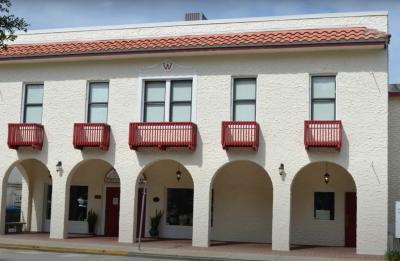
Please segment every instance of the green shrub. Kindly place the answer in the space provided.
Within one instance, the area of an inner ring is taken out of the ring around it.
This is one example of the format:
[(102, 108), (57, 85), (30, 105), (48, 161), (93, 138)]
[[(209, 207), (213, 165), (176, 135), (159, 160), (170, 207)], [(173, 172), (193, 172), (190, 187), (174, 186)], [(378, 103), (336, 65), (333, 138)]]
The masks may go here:
[(390, 250), (385, 253), (385, 258), (390, 261), (400, 261), (400, 251), (396, 250)]

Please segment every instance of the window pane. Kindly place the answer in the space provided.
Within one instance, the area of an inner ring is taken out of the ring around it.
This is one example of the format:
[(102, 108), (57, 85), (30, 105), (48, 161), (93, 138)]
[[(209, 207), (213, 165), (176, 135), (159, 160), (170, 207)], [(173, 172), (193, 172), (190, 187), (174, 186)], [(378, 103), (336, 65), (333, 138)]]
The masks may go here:
[(159, 105), (147, 104), (146, 107), (144, 120), (147, 122), (163, 122), (164, 120), (164, 105)]
[(167, 224), (172, 225), (188, 226), (192, 226), (193, 212), (193, 189), (176, 189), (168, 188), (167, 193), (167, 212), (166, 214)]
[(51, 216), (51, 208), (52, 192), (52, 185), (48, 185), (47, 188), (47, 194), (46, 211), (46, 219), (49, 220), (50, 220)]
[(92, 123), (106, 123), (107, 121), (107, 105), (105, 104), (91, 104), (89, 110), (89, 122)]
[(86, 219), (87, 215), (88, 192), (88, 187), (86, 186), (71, 186), (70, 188), (70, 192), (69, 213), (69, 220), (76, 221), (83, 221)]
[(315, 192), (314, 195), (314, 217), (315, 219), (324, 220), (334, 220), (335, 216), (334, 211), (335, 209), (334, 204), (335, 206), (334, 196), (334, 192)]
[(25, 123), (41, 123), (42, 119), (42, 106), (28, 106), (26, 107), (25, 116)]
[(108, 83), (104, 82), (100, 83), (90, 83), (90, 101), (91, 103), (96, 102), (100, 102), (107, 103), (108, 101)]
[(335, 109), (334, 102), (314, 102), (313, 107), (313, 120), (335, 120)]
[(234, 80), (235, 88), (235, 95), (234, 99), (236, 100), (251, 99), (256, 99), (256, 80), (254, 79), (236, 79)]
[(172, 105), (171, 116), (171, 121), (191, 121), (191, 105), (187, 104), (174, 104)]
[(234, 115), (234, 120), (237, 121), (254, 121), (255, 119), (255, 104), (236, 104), (234, 110), (235, 108)]
[(26, 103), (29, 104), (35, 103), (38, 104), (42, 104), (43, 98), (43, 85), (41, 84), (34, 84), (36, 85), (29, 84), (31, 85), (26, 85)]
[(165, 82), (146, 82), (146, 92), (145, 101), (148, 102), (155, 101), (160, 102), (164, 102), (165, 100)]
[(313, 98), (335, 98), (335, 77), (314, 77), (312, 78), (313, 88)]
[(173, 81), (171, 82), (172, 94), (172, 101), (191, 101), (192, 91), (192, 81)]

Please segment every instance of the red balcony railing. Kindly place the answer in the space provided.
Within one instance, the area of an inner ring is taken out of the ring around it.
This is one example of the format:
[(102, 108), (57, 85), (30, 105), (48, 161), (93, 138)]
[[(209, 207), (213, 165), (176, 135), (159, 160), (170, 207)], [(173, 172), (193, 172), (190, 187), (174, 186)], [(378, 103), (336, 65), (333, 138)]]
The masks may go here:
[(342, 143), (342, 121), (329, 121), (309, 120), (304, 122), (304, 140), (305, 148), (307, 149), (311, 147), (332, 147), (340, 150)]
[(8, 140), (7, 144), (10, 149), (17, 149), (20, 147), (32, 147), (33, 149), (40, 150), (42, 149), (44, 136), (44, 129), (43, 125), (30, 123), (24, 123), (20, 124), (8, 124)]
[(259, 144), (259, 124), (254, 121), (237, 121), (239, 122), (231, 121), (224, 121), (222, 123), (221, 136), (221, 140), (223, 149), (227, 149), (230, 147), (250, 147), (257, 151)]
[(106, 151), (109, 147), (110, 133), (110, 126), (106, 124), (100, 123), (74, 123), (74, 129), (73, 144), (75, 149), (79, 149), (81, 150), (85, 147), (97, 147), (101, 149)]
[(191, 150), (195, 150), (197, 142), (197, 125), (191, 122), (136, 122), (134, 123), (130, 123), (129, 136), (129, 144), (130, 148), (135, 150), (141, 147), (156, 147), (160, 149), (165, 149), (168, 147), (186, 147)]

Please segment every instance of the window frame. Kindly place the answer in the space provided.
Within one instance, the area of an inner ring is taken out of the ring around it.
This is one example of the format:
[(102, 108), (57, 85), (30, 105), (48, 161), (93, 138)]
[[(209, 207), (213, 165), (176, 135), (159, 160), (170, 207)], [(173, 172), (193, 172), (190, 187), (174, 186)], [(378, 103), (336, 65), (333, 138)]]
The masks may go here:
[[(87, 185), (70, 185), (69, 188), (69, 204), (68, 209), (69, 207), (68, 214), (68, 221), (84, 222), (87, 218), (88, 213), (89, 209), (89, 186)], [(86, 188), (87, 192), (87, 196), (86, 209), (83, 219), (84, 220), (71, 219), (72, 212), (71, 211), (71, 193), (72, 187), (75, 187)]]
[[(237, 121), (236, 118), (236, 106), (239, 101), (239, 104), (253, 104), (254, 101), (254, 121), (258, 120), (257, 119), (257, 83), (258, 81), (257, 76), (233, 76), (231, 80), (231, 120), (233, 121)], [(236, 88), (235, 81), (237, 80), (254, 80), (255, 82), (255, 98), (253, 99), (237, 100), (235, 99), (236, 95)]]
[[(87, 82), (87, 103), (86, 108), (87, 112), (86, 113), (86, 123), (93, 123), (95, 122), (90, 122), (91, 112), (91, 105), (104, 105), (104, 103), (107, 107), (106, 120), (104, 123), (108, 123), (109, 102), (110, 94), (110, 82), (107, 80), (92, 80)], [(92, 96), (91, 85), (94, 83), (107, 83), (108, 85), (108, 91), (107, 102), (91, 102), (91, 94)]]
[[(175, 104), (186, 105), (190, 105), (190, 122), (192, 118), (192, 109), (193, 103), (192, 105), (193, 91), (193, 80), (178, 80), (172, 79), (174, 80), (170, 80), (170, 85), (169, 104), (169, 122), (173, 122), (172, 120), (173, 114), (172, 112), (174, 103)], [(173, 84), (171, 84), (175, 81), (191, 81), (191, 91), (190, 95), (191, 99), (190, 101), (173, 101)], [(165, 110), (165, 107), (164, 108)]]
[(140, 86), (139, 90), (140, 94), (138, 95), (137, 110), (139, 113), (137, 116), (137, 120), (140, 122), (145, 122), (145, 102), (146, 82), (151, 81), (166, 81), (166, 87), (165, 94), (166, 96), (164, 102), (165, 102), (164, 113), (164, 122), (170, 122), (171, 114), (171, 105), (170, 101), (171, 97), (171, 81), (178, 81), (182, 80), (192, 81), (191, 96), (191, 118), (189, 122), (196, 123), (196, 99), (197, 79), (197, 75), (175, 75), (173, 76), (154, 76), (138, 77), (138, 85)]
[(192, 225), (177, 225), (169, 224), (167, 220), (168, 216), (167, 211), (168, 213), (168, 190), (171, 189), (179, 189), (192, 190), (193, 192), (193, 197), (192, 216), (192, 223), (193, 221), (194, 205), (194, 188), (182, 186), (168, 186), (163, 190), (165, 191), (164, 194), (165, 195), (164, 202), (164, 206), (165, 214), (163, 218), (162, 219), (165, 226), (169, 227), (173, 227), (178, 229), (187, 230), (192, 230), (193, 227), (193, 223), (192, 224)]
[[(146, 115), (147, 117), (147, 106), (148, 104), (155, 105), (163, 105), (163, 122), (165, 121), (166, 109), (166, 105), (167, 87), (167, 83), (166, 81), (158, 80), (146, 80), (144, 83), (144, 87), (143, 106), (143, 122), (147, 122)], [(150, 82), (165, 82), (164, 98), (164, 102), (158, 101), (150, 101), (150, 102), (146, 100), (147, 94), (147, 83), (149, 83)]]
[[(22, 123), (27, 123), (26, 121), (27, 111), (27, 107), (41, 107), (41, 118), (40, 123), (36, 123), (39, 124), (41, 124), (43, 120), (43, 112), (44, 88), (44, 82), (28, 82), (23, 84), (23, 94), (22, 111), (22, 115), (21, 119)], [(42, 85), (43, 92), (42, 97), (42, 103), (33, 103), (29, 104), (27, 103), (28, 95), (28, 86), (32, 86), (30, 85)]]
[[(335, 221), (336, 219), (336, 193), (333, 191), (314, 191), (314, 212), (313, 216), (314, 220), (321, 221)], [(332, 213), (330, 213), (330, 215), (329, 219), (318, 219), (316, 215), (317, 209), (317, 194), (329, 194), (333, 195), (333, 204)]]
[[(314, 106), (313, 106), (315, 101), (318, 103), (329, 103), (333, 101), (334, 107), (334, 116), (333, 120), (336, 120), (336, 98), (337, 100), (336, 89), (337, 86), (336, 81), (337, 75), (335, 74), (325, 74), (317, 75), (319, 74), (315, 74), (310, 76), (310, 100), (311, 120), (314, 120)], [(314, 78), (334, 78), (334, 91), (335, 97), (333, 98), (314, 98)]]

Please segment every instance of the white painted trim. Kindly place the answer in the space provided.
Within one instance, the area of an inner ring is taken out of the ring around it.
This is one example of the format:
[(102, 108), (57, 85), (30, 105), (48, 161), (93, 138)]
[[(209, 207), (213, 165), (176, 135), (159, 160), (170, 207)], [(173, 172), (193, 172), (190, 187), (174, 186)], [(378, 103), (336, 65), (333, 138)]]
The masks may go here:
[(138, 104), (137, 110), (139, 114), (138, 122), (144, 122), (144, 95), (145, 81), (150, 80), (155, 80), (166, 81), (165, 115), (163, 116), (165, 117), (164, 121), (169, 123), (170, 105), (170, 80), (192, 80), (192, 95), (191, 118), (191, 122), (196, 123), (197, 115), (197, 111), (196, 107), (197, 107), (196, 101), (197, 91), (197, 75), (170, 75), (168, 76), (160, 76), (138, 77), (139, 94), (137, 98), (141, 99), (137, 101), (137, 106)]
[(375, 16), (388, 16), (388, 11), (370, 11), (366, 12), (351, 12), (329, 13), (324, 13), (300, 15), (277, 16), (261, 17), (238, 18), (226, 19), (217, 19), (193, 21), (182, 21), (150, 23), (128, 24), (105, 26), (72, 27), (68, 28), (43, 29), (31, 30), (26, 33), (21, 31), (16, 32), (19, 35), (28, 35), (41, 34), (56, 33), (75, 32), (90, 31), (113, 30), (119, 30), (141, 28), (167, 27), (188, 26), (198, 25), (217, 24), (240, 23), (255, 22), (288, 20), (307, 19), (335, 18), (346, 17)]

